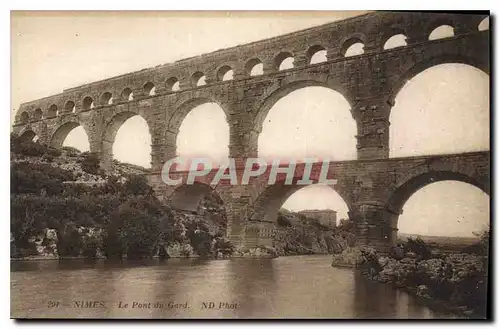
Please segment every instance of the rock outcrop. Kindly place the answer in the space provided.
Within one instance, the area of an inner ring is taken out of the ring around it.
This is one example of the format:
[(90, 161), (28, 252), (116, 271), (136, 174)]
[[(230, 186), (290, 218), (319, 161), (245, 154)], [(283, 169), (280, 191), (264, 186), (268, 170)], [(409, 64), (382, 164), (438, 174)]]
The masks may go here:
[(347, 248), (354, 246), (355, 240), (355, 236), (352, 225), (348, 222), (342, 226), (336, 227), (322, 225), (316, 218), (309, 218), (300, 213), (295, 213), (281, 208), (278, 218), (278, 223), (274, 237), (273, 246), (279, 255), (327, 254), (335, 254), (340, 253)]

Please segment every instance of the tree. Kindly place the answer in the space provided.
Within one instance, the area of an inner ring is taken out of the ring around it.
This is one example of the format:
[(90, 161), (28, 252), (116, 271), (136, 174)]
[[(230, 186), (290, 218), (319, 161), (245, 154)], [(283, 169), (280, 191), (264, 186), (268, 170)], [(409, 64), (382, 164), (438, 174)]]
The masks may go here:
[(80, 163), (82, 167), (82, 170), (90, 174), (94, 174), (95, 175), (99, 174), (100, 170), (100, 163), (99, 156), (97, 153), (91, 152), (84, 152), (83, 154), (82, 152), (83, 158)]
[(151, 187), (147, 182), (146, 178), (144, 176), (140, 175), (129, 175), (123, 186), (124, 188), (125, 193), (133, 195), (153, 195), (154, 193), (153, 189)]

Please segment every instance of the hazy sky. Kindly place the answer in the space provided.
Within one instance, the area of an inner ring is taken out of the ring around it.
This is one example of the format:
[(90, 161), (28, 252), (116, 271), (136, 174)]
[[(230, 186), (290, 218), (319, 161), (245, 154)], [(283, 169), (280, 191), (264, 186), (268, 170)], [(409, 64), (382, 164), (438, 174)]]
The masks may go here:
[[(46, 12), (28, 14), (16, 12), (12, 16), (12, 109), (17, 109), (20, 103), (60, 92), (66, 88), (208, 52), (273, 36), (359, 14), (359, 12), (303, 13), (296, 15), (275, 13), (261, 14), (242, 12), (235, 14), (206, 12), (202, 15), (191, 13), (106, 13), (84, 12), (63, 14)], [(488, 76), (479, 70), (461, 64), (446, 64), (429, 69), (410, 80), (398, 95), (390, 117), (391, 156), (401, 156), (489, 149), (489, 91)], [(322, 87), (311, 87), (295, 91), (277, 102), (266, 118), (259, 140), (259, 155), (264, 156), (316, 156), (334, 159), (354, 159), (356, 152), (356, 126), (349, 112), (347, 101), (338, 93)], [(404, 207), (404, 213), (400, 218), (399, 229), (405, 233), (439, 235), (468, 235), (482, 228), (488, 221), (488, 197), (476, 188), (463, 183), (445, 182), (432, 184), (414, 194)], [(179, 155), (208, 155), (216, 159), (228, 157), (229, 130), (222, 111), (216, 104), (202, 104), (189, 113), (182, 125), (177, 142)], [(146, 124), (141, 118), (135, 117), (128, 120), (119, 131), (113, 149), (118, 160), (149, 166), (150, 138)], [(339, 211), (339, 218), (347, 217), (347, 208), (340, 197), (328, 187), (306, 187), (288, 199), (283, 206), (291, 210), (314, 209), (333, 209)], [(88, 141), (82, 128), (75, 128), (65, 141), (65, 145), (72, 145), (81, 149), (88, 149)], [(444, 36), (451, 31), (445, 29), (436, 34)], [(200, 131), (205, 131), (201, 139)]]

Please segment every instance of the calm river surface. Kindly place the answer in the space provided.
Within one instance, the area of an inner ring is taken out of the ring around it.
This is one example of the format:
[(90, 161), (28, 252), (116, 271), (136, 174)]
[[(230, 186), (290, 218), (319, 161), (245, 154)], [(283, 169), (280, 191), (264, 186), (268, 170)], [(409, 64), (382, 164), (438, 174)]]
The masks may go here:
[(352, 269), (331, 268), (331, 256), (291, 256), (274, 259), (242, 259), (220, 260), (172, 259), (166, 261), (152, 260), (136, 262), (126, 261), (115, 263), (102, 260), (92, 263), (81, 261), (11, 261), (11, 316), (17, 318), (226, 318), (385, 318), (451, 318), (448, 314), (437, 313), (420, 304), (412, 297), (387, 285), (371, 282)]

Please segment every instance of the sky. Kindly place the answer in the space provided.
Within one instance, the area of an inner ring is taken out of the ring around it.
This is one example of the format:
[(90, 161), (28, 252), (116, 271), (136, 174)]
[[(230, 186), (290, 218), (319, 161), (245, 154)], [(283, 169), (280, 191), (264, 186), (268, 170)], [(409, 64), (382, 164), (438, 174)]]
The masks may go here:
[[(88, 12), (68, 13), (46, 12), (13, 12), (11, 19), (12, 49), (12, 115), (20, 103), (58, 93), (64, 89), (223, 48), (258, 40), (361, 14), (363, 12), (306, 12), (298, 14), (241, 12), (237, 13), (135, 12), (106, 13)], [(489, 149), (489, 77), (480, 70), (461, 64), (445, 64), (428, 69), (409, 81), (398, 94), (390, 118), (390, 157), (469, 151)], [(259, 155), (264, 157), (291, 156), (300, 158), (308, 156), (328, 157), (335, 160), (356, 159), (356, 127), (347, 102), (341, 94), (323, 87), (308, 87), (293, 92), (278, 101), (266, 117), (259, 139)], [(468, 236), (487, 225), (489, 218), (489, 197), (473, 186), (458, 182), (441, 182), (432, 184), (416, 192), (405, 205), (398, 226), (402, 233), (433, 235)], [(215, 104), (207, 103), (194, 108), (183, 122), (177, 140), (178, 154), (184, 156), (205, 154), (222, 161), (228, 156), (229, 130), (222, 110)], [(150, 138), (146, 123), (139, 117), (132, 117), (118, 131), (113, 149), (115, 159), (148, 167), (150, 160)], [(328, 187), (312, 186), (299, 190), (284, 203), (283, 207), (295, 211), (306, 209), (332, 209), (338, 211), (338, 218), (347, 218), (347, 207), (338, 194)], [(68, 136), (64, 144), (87, 150), (89, 143), (82, 128), (76, 128)], [(432, 34), (432, 39), (450, 35), (450, 29), (442, 28)], [(396, 37), (390, 42), (405, 43), (404, 37)], [(354, 54), (362, 49), (359, 45), (352, 48)]]

